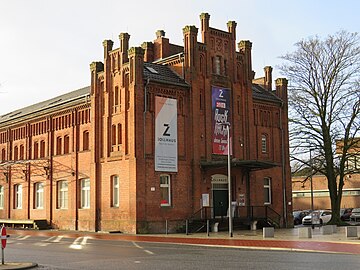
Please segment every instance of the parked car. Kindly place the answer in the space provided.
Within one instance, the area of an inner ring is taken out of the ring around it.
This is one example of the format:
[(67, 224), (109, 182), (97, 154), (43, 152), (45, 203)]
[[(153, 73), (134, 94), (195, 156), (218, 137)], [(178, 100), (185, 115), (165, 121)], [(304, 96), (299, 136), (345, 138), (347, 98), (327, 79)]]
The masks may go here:
[(352, 214), (350, 216), (350, 221), (355, 221), (356, 223), (359, 219), (360, 222), (360, 208), (355, 208), (352, 210)]
[(311, 213), (303, 218), (302, 220), (302, 224), (305, 225), (315, 225), (319, 224), (320, 225), (325, 224), (330, 221), (332, 214), (333, 213), (329, 210), (316, 210)]
[(294, 211), (293, 213), (294, 225), (297, 225), (302, 224), (302, 219), (306, 216), (310, 214), (310, 210), (302, 210), (298, 211)]
[(350, 219), (350, 217), (352, 213), (353, 208), (343, 208), (341, 209), (340, 210), (340, 217), (342, 221), (349, 221)]

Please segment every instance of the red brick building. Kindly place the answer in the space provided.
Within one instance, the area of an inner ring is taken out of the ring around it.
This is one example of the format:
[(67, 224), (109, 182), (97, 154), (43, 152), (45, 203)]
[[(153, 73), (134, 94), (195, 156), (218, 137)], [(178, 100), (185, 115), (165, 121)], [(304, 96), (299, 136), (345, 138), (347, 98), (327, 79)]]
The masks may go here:
[[(182, 46), (172, 44), (162, 31), (157, 31), (155, 42), (144, 42), (141, 47), (129, 47), (130, 34), (120, 33), (120, 48), (114, 48), (111, 40), (103, 41), (104, 61), (91, 63), (91, 86), (0, 116), (0, 149), (1, 153), (0, 192), (0, 219), (45, 219), (55, 228), (76, 230), (119, 231), (135, 233), (162, 232), (167, 219), (169, 230), (174, 230), (204, 206), (210, 209), (212, 217), (225, 216), (228, 207), (227, 150), (231, 152), (231, 200), (237, 203), (236, 216), (251, 217), (255, 206), (272, 210), (279, 214), (281, 226), (291, 219), (291, 181), (288, 148), (287, 79), (276, 79), (276, 90), (272, 89), (272, 67), (265, 67), (265, 77), (254, 80), (252, 66), (251, 41), (241, 41), (236, 45), (236, 22), (227, 22), (227, 31), (219, 30), (209, 26), (210, 15), (204, 12), (201, 17), (201, 41), (198, 40), (198, 27), (186, 26), (183, 30), (184, 42)], [(229, 145), (227, 139), (229, 126)]]

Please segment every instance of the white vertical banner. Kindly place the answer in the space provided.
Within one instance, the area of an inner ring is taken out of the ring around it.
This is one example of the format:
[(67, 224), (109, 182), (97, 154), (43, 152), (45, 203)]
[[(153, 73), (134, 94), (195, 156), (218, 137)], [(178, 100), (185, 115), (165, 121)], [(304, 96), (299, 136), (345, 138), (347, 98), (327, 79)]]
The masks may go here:
[(177, 141), (177, 100), (169, 98), (155, 96), (155, 171), (170, 172), (178, 172), (178, 164)]

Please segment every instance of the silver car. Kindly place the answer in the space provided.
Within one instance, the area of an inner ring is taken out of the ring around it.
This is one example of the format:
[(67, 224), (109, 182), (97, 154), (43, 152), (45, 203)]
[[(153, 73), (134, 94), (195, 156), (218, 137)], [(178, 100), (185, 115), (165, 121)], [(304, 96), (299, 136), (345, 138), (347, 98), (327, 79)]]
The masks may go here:
[(311, 213), (303, 218), (302, 223), (304, 225), (320, 225), (325, 224), (330, 221), (332, 214), (333, 213), (329, 210), (316, 210)]
[(355, 208), (352, 210), (352, 214), (350, 216), (350, 221), (355, 221), (356, 223), (359, 219), (360, 222), (360, 208)]

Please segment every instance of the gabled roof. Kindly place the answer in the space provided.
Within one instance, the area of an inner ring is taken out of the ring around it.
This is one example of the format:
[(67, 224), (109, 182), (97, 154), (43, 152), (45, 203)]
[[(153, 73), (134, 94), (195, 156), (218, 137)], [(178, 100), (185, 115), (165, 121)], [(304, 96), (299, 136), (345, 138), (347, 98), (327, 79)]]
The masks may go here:
[(264, 88), (260, 85), (256, 84), (252, 84), (252, 86), (253, 98), (256, 99), (273, 102), (282, 103), (282, 100), (271, 91), (268, 90)]
[(187, 89), (190, 85), (169, 67), (164, 65), (156, 64), (152, 63), (144, 62), (144, 80), (148, 80), (166, 84), (179, 85), (177, 86), (187, 87)]
[[(28, 106), (0, 116), (0, 127), (9, 123), (13, 123), (18, 119), (22, 119), (27, 116), (34, 117), (35, 114), (42, 115), (41, 112), (46, 113), (68, 107), (72, 105), (84, 103), (90, 101), (90, 100), (86, 98), (90, 93), (90, 86), (82, 88), (45, 101)], [(149, 63), (144, 63), (144, 69), (143, 74), (144, 76), (144, 80), (150, 79), (152, 81), (160, 83), (169, 84), (185, 87), (189, 88), (189, 85), (179, 76), (167, 66), (157, 64)]]
[(61, 95), (45, 101), (28, 106), (14, 111), (1, 116), (0, 117), (0, 126), (6, 123), (16, 119), (24, 117), (28, 115), (43, 112), (48, 112), (55, 107), (57, 109), (69, 106), (70, 105), (81, 103), (86, 103), (84, 102), (89, 101), (85, 98), (90, 94), (90, 86), (88, 86), (83, 88)]

